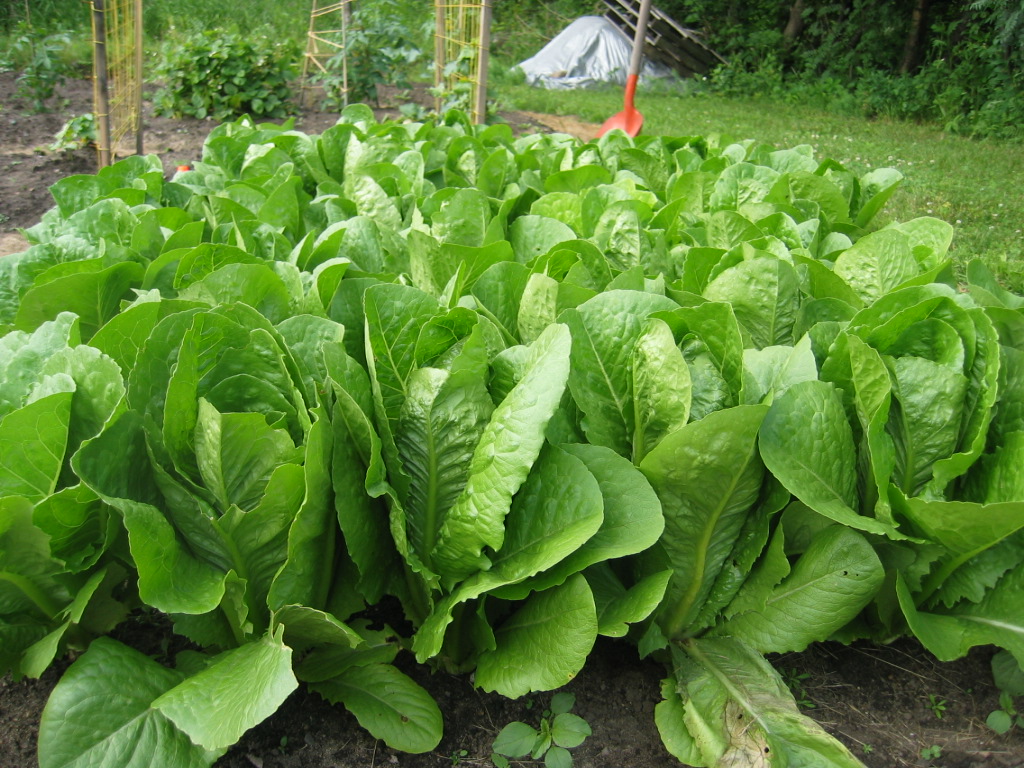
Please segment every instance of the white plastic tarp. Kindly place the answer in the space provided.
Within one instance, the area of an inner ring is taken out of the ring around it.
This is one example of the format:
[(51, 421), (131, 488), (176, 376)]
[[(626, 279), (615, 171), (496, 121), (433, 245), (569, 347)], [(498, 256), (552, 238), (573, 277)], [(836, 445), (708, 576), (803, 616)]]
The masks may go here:
[[(586, 16), (575, 20), (534, 56), (519, 64), (529, 84), (542, 86), (549, 89), (569, 89), (590, 87), (602, 83), (625, 84), (632, 50), (632, 41), (614, 24), (604, 17)], [(671, 70), (646, 60), (640, 78), (669, 76)]]

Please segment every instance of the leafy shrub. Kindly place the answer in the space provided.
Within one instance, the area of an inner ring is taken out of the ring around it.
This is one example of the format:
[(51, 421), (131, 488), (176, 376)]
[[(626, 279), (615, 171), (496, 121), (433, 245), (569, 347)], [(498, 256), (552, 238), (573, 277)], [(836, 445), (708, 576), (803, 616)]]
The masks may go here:
[(156, 114), (178, 117), (185, 116), (223, 120), (245, 114), (274, 118), (286, 116), (292, 92), (289, 82), (294, 76), (298, 53), (294, 44), (277, 42), (265, 36), (245, 36), (236, 32), (206, 31), (182, 39), (172, 40), (165, 44), (155, 75), (164, 85), (153, 97)]
[(36, 112), (46, 111), (46, 101), (53, 97), (57, 87), (63, 84), (71, 73), (72, 69), (61, 55), (71, 44), (70, 35), (64, 32), (56, 33), (40, 37), (39, 32), (22, 24), (20, 33), (11, 47), (13, 62), (24, 61), (24, 69), (17, 79), (19, 97), (30, 99)]
[[(347, 32), (344, 49), (326, 63), (327, 72), (318, 75), (313, 79), (324, 86), (327, 97), (325, 108), (338, 108), (349, 102), (377, 102), (377, 85), (409, 86), (409, 69), (423, 58), (424, 36), (414, 28), (414, 22), (403, 18), (398, 5), (394, 0), (380, 0), (380, 2), (359, 6), (353, 14), (352, 25)], [(346, 64), (348, 92), (346, 99), (341, 68)]]
[(987, 77), (992, 86), (980, 89), (972, 87), (981, 75), (973, 75), (964, 65), (951, 69), (946, 61), (932, 62), (914, 74), (901, 74), (866, 68), (859, 70), (855, 79), (847, 81), (835, 76), (787, 73), (777, 58), (770, 54), (755, 64), (745, 64), (742, 59), (717, 68), (702, 85), (715, 92), (732, 97), (763, 97), (807, 105), (844, 114), (904, 121), (937, 123), (949, 132), (980, 138), (1018, 139), (1023, 135), (1021, 125), (1024, 118), (1024, 95), (1019, 84), (993, 68)]
[(923, 68), (917, 77), (925, 77), (935, 94), (935, 104), (945, 129), (968, 135), (1001, 138), (1018, 138), (1024, 135), (1020, 126), (1024, 121), (1024, 62), (1019, 51), (1013, 52), (991, 37), (990, 19), (976, 15), (935, 46), (942, 57), (927, 68)]
[(854, 99), (858, 112), (868, 117), (884, 117), (895, 119), (922, 121), (936, 118), (939, 113), (935, 103), (936, 95), (932, 74), (928, 72), (917, 76), (903, 75), (893, 75), (875, 70), (860, 70), (853, 92)]
[(713, 89), (727, 96), (769, 96), (778, 97), (782, 95), (784, 88), (783, 72), (780, 63), (776, 57), (769, 55), (748, 69), (742, 62), (736, 62), (716, 68), (710, 76), (710, 82)]

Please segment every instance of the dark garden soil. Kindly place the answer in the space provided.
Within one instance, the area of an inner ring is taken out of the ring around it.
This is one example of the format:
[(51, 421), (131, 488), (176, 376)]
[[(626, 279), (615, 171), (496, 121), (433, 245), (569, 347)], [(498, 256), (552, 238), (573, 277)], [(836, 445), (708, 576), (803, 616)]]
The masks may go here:
[[(983, 724), (998, 704), (998, 694), (990, 679), (991, 649), (978, 649), (958, 662), (939, 664), (911, 640), (886, 646), (819, 644), (802, 653), (772, 658), (810, 714), (872, 768), (931, 766), (938, 768), (1024, 768), (1024, 733), (997, 736)], [(490, 746), (498, 730), (513, 719), (537, 725), (550, 693), (514, 702), (476, 690), (469, 678), (419, 668), (403, 653), (398, 663), (434, 695), (445, 717), (445, 736), (436, 751), (422, 756), (397, 753), (371, 738), (347, 712), (300, 688), (274, 716), (252, 730), (216, 765), (220, 768), (329, 768), (489, 766)], [(56, 154), (46, 149), (68, 117), (91, 111), (91, 87), (87, 81), (69, 82), (52, 101), (50, 113), (30, 114), (28, 102), (17, 98), (14, 74), (0, 74), (0, 255), (22, 250), (26, 243), (17, 230), (33, 225), (53, 203), (47, 187), (66, 175), (95, 172), (96, 157), (90, 149)], [(663, 749), (652, 719), (663, 669), (656, 662), (639, 660), (632, 646), (601, 639), (582, 673), (566, 687), (577, 696), (575, 711), (590, 723), (594, 735), (574, 752), (576, 765), (585, 768), (664, 768), (679, 764)], [(34, 768), (38, 719), (50, 691), (68, 665), (66, 660), (37, 680), (0, 679), (0, 768)], [(145, 149), (160, 156), (166, 170), (199, 159), (202, 142), (213, 122), (146, 117)], [(523, 113), (503, 113), (501, 117), (517, 131), (556, 130), (590, 138), (595, 127), (567, 119)], [(167, 627), (131, 620), (118, 629), (118, 638), (165, 661)], [(297, 116), (297, 129), (316, 134), (333, 124), (337, 116), (310, 110)], [(942, 756), (924, 759), (920, 753), (937, 747)]]

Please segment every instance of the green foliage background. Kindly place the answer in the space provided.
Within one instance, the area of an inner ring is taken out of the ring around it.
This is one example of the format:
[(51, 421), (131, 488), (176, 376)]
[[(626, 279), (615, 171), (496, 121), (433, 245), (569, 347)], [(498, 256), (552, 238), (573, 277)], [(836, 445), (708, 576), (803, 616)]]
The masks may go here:
[[(765, 96), (819, 106), (840, 113), (938, 123), (946, 130), (972, 136), (1019, 138), (1024, 134), (1024, 0), (852, 0), (818, 3), (801, 0), (755, 0), (748, 2), (701, 0), (660, 0), (656, 6), (680, 22), (703, 33), (708, 43), (729, 60), (703, 86), (730, 96)], [(154, 42), (176, 33), (191, 33), (207, 29), (265, 31), (279, 41), (302, 42), (308, 21), (309, 0), (228, 2), (211, 5), (200, 0), (148, 0), (145, 9), (146, 34)], [(495, 3), (492, 51), (498, 59), (510, 65), (530, 55), (577, 16), (603, 12), (603, 4), (590, 0), (527, 0), (517, 3)], [(88, 28), (88, 6), (78, 0), (39, 0), (30, 4), (8, 3), (0, 11), (0, 35), (10, 37), (21, 23), (46, 31)], [(429, 25), (423, 23), (432, 6), (425, 0), (383, 3), (376, 0), (357, 0), (354, 9), (367, 15), (384, 6), (390, 23), (404, 26), (412, 39), (422, 38), (423, 51), (430, 51)]]
[[(755, 0), (751, 2), (718, 2), (714, 0), (659, 0), (657, 7), (684, 25), (701, 32), (709, 44), (730, 62), (714, 72), (703, 87), (731, 96), (766, 96), (851, 114), (939, 123), (945, 130), (975, 136), (1020, 138), (1024, 104), (1024, 3), (1019, 0), (901, 0), (897, 3), (874, 0), (814, 3), (801, 0)], [(515, 62), (536, 51), (543, 36), (549, 37), (577, 15), (602, 12), (602, 4), (578, 0), (529, 1), (496, 7), (495, 51)], [(915, 40), (910, 41), (916, 12), (921, 19)], [(786, 34), (791, 17), (800, 21)]]

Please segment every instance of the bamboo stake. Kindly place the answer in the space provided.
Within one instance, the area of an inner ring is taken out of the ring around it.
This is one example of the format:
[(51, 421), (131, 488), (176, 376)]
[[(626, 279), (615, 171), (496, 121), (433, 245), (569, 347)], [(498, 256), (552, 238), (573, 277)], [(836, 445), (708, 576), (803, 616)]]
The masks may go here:
[(303, 58), (302, 83), (302, 87), (301, 102), (304, 107), (309, 107), (309, 66), (311, 61), (319, 65), (316, 56), (318, 49), (315, 38), (316, 34), (315, 22), (317, 9), (315, 1), (310, 16), (306, 52)]
[(445, 20), (445, 8), (442, 0), (435, 0), (435, 89), (437, 94), (435, 98), (435, 110), (440, 111), (442, 103), (441, 91), (446, 85), (444, 77), (444, 65), (446, 49), (445, 42), (446, 25)]
[(143, 0), (135, 0), (135, 61), (134, 84), (136, 90), (135, 107), (136, 154), (140, 155), (144, 154), (143, 88), (142, 90), (144, 61), (143, 48)]
[(94, 90), (96, 105), (96, 115), (98, 138), (99, 167), (103, 168), (111, 164), (109, 91), (108, 90), (108, 70), (104, 0), (92, 0), (94, 35), (94, 67), (95, 77)]
[(492, 9), (491, 0), (482, 0), (480, 19), (478, 62), (478, 77), (474, 110), (474, 121), (481, 124), (486, 123), (487, 107), (487, 84), (489, 73), (490, 32), (492, 17)]
[(349, 103), (348, 55), (348, 28), (351, 21), (351, 2), (343, 2), (341, 9), (342, 56), (342, 77), (343, 99), (343, 107), (347, 107)]

